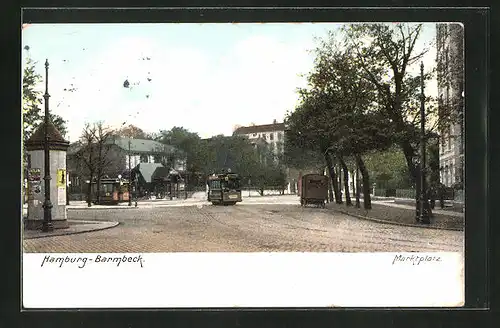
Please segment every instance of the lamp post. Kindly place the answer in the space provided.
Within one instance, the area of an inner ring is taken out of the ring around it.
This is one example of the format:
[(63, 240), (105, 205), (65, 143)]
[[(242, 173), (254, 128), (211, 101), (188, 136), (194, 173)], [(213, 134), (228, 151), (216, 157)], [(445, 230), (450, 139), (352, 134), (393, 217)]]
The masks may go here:
[(52, 215), (51, 210), (53, 206), (50, 199), (50, 182), (51, 178), (50, 173), (50, 163), (49, 140), (48, 130), (49, 118), (49, 98), (50, 96), (48, 92), (48, 70), (49, 64), (47, 58), (45, 63), (46, 75), (46, 88), (44, 96), (45, 103), (44, 132), (44, 172), (45, 170), (44, 182), (45, 200), (43, 206), (44, 210), (44, 214), (42, 226), (42, 232), (48, 232), (53, 231), (54, 228), (52, 224)]
[(421, 99), (420, 114), (421, 118), (420, 131), (420, 154), (421, 158), (420, 165), (420, 183), (421, 187), (420, 196), (420, 222), (426, 224), (430, 224), (428, 196), (426, 182), (426, 149), (425, 126), (425, 110), (424, 79), (423, 72), (424, 68), (423, 61), (420, 66), (421, 80)]
[[(415, 178), (419, 181), (416, 181), (416, 186), (415, 191), (416, 189), (415, 202), (416, 206), (415, 217), (416, 222), (420, 222), (420, 217), (421, 217), (420, 213), (421, 205), (420, 207), (421, 201), (421, 194), (420, 175)], [(418, 155), (414, 155), (416, 156), (412, 157), (412, 162), (415, 168), (420, 168), (420, 159)], [(417, 187), (420, 185), (420, 188)]]
[(66, 199), (66, 205), (70, 205), (69, 194), (69, 190), (71, 185), (71, 181), (69, 179), (69, 173), (68, 175), (67, 182)]
[(129, 174), (128, 193), (128, 206), (132, 206), (131, 189), (131, 183), (132, 183), (131, 179), (132, 175), (131, 162), (131, 136), (128, 141), (128, 160)]

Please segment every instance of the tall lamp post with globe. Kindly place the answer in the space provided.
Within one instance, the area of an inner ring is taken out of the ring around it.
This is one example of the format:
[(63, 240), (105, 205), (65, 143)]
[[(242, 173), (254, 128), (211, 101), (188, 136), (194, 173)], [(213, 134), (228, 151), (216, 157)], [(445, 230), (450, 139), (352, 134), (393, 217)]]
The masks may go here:
[(128, 160), (129, 174), (128, 193), (128, 206), (132, 206), (132, 195), (131, 191), (132, 179), (131, 157), (131, 138), (133, 137), (129, 137), (128, 144)]
[(46, 73), (44, 101), (45, 101), (44, 126), (44, 169), (45, 173), (44, 180), (44, 184), (45, 200), (43, 206), (44, 211), (42, 227), (42, 232), (49, 232), (54, 230), (52, 222), (52, 208), (53, 206), (50, 197), (50, 182), (51, 178), (50, 171), (50, 162), (49, 139), (48, 131), (49, 119), (49, 98), (50, 96), (48, 92), (48, 68), (49, 66), (48, 59), (46, 59), (45, 66)]

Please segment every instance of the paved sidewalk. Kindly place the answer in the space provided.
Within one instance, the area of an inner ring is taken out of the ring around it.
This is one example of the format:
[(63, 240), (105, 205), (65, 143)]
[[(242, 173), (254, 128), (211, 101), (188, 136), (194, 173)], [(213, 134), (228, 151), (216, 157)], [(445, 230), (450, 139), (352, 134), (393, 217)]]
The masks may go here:
[(40, 230), (23, 230), (23, 239), (30, 239), (50, 237), (58, 236), (75, 234), (87, 232), (97, 231), (111, 228), (117, 226), (120, 222), (100, 221), (94, 221), (72, 220), (67, 220), (69, 227), (64, 229), (56, 229), (51, 232), (43, 232)]
[[(415, 210), (415, 206), (401, 204), (397, 204), (393, 201), (385, 200), (373, 200), (372, 203), (375, 204), (379, 204), (381, 205), (393, 207), (407, 209), (411, 210)], [(464, 217), (464, 213), (452, 211), (443, 210), (437, 209), (433, 209), (432, 212), (433, 213), (441, 215), (459, 217)]]
[(415, 206), (399, 204), (386, 200), (372, 200), (372, 209), (366, 211), (361, 204), (361, 208), (357, 208), (353, 206), (348, 207), (344, 204), (330, 203), (326, 206), (338, 212), (356, 217), (360, 219), (364, 219), (382, 223), (393, 224), (412, 227), (452, 230), (463, 231), (464, 227), (464, 213), (434, 209), (430, 224), (415, 223)]

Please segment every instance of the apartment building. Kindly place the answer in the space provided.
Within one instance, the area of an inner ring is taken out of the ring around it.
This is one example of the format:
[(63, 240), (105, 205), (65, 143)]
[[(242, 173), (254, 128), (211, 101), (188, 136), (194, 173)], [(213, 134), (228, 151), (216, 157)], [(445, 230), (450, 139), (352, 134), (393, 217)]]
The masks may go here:
[(278, 156), (284, 153), (284, 139), (285, 123), (278, 123), (275, 119), (272, 124), (258, 125), (254, 125), (239, 127), (233, 131), (233, 135), (242, 135), (247, 136), (250, 141), (256, 146), (259, 142), (265, 141), (270, 147), (274, 154)]
[(443, 184), (449, 187), (459, 184), (463, 186), (465, 169), (464, 150), (464, 95), (464, 31), (462, 25), (454, 23), (437, 24), (436, 32), (437, 56), (438, 111), (441, 118), (451, 119), (451, 122), (440, 128), (440, 179)]

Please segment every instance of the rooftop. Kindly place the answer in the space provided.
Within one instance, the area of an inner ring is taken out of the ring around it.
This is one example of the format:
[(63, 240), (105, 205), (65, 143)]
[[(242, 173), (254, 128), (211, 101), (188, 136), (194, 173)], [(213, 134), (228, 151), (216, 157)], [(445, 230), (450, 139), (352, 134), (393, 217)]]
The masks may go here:
[(140, 163), (136, 168), (144, 179), (146, 183), (151, 183), (153, 179), (158, 178), (163, 178), (168, 176), (168, 168), (164, 167), (162, 164), (158, 163)]
[[(49, 121), (47, 127), (47, 133), (50, 146), (51, 149), (55, 148), (67, 149), (69, 145), (69, 142), (65, 140), (59, 131), (52, 122)], [(34, 149), (43, 149), (45, 141), (45, 125), (43, 121), (37, 129), (29, 139), (26, 143), (27, 150)]]
[(283, 123), (272, 123), (274, 124), (257, 125), (242, 127), (237, 128), (234, 132), (234, 134), (245, 134), (258, 133), (265, 132), (284, 131), (285, 129), (285, 124)]
[[(123, 150), (129, 152), (129, 140), (130, 142), (130, 152), (135, 154), (142, 153), (146, 154), (159, 153), (170, 153), (176, 150), (174, 146), (168, 145), (163, 144), (159, 142), (153, 140), (143, 139), (138, 139), (122, 137), (114, 137), (108, 139), (106, 143), (109, 144), (114, 144)], [(68, 150), (68, 154), (73, 154), (79, 151), (83, 146), (80, 142), (76, 142), (71, 144)]]
[(172, 152), (176, 149), (172, 146), (168, 145), (152, 140), (144, 139), (138, 139), (122, 137), (109, 138), (109, 143), (115, 144), (122, 149), (128, 151), (129, 149), (129, 141), (130, 143), (130, 151), (134, 153), (155, 153)]

